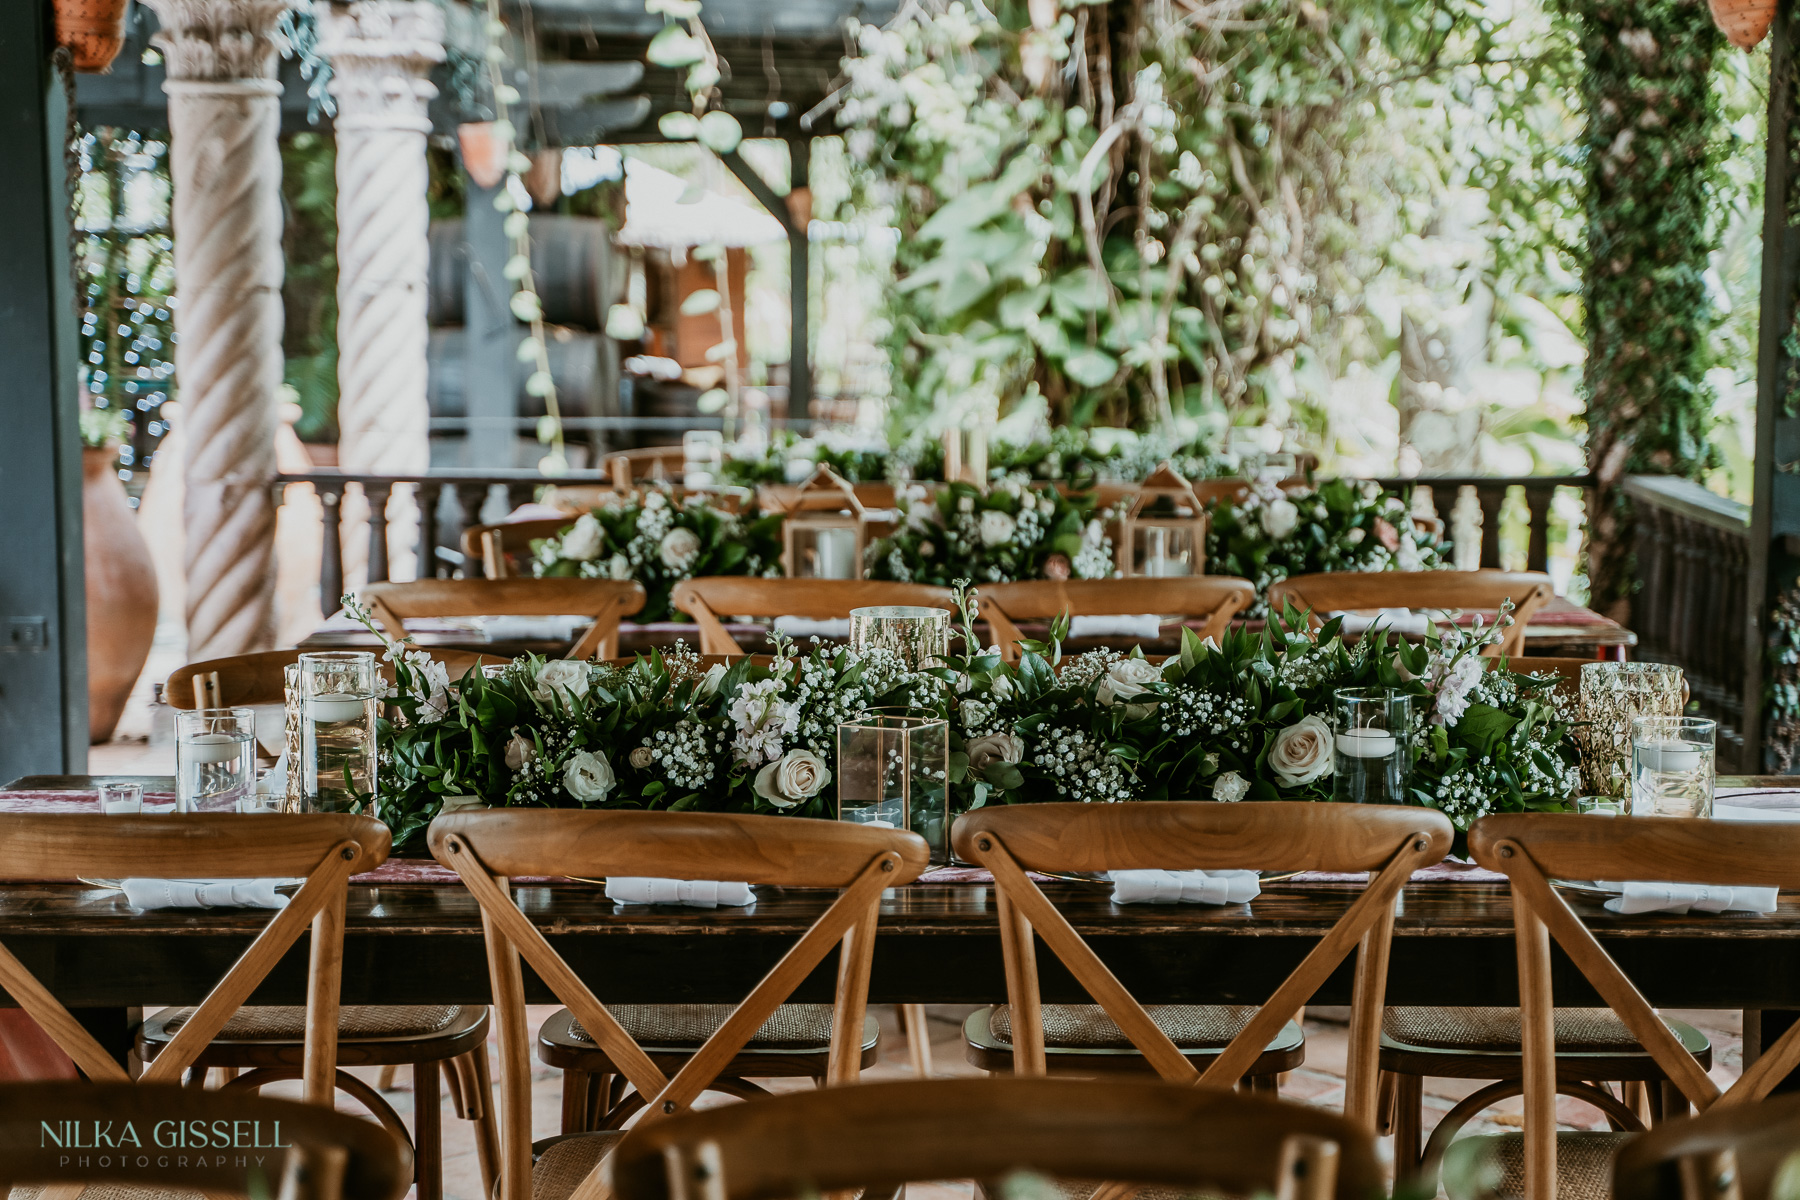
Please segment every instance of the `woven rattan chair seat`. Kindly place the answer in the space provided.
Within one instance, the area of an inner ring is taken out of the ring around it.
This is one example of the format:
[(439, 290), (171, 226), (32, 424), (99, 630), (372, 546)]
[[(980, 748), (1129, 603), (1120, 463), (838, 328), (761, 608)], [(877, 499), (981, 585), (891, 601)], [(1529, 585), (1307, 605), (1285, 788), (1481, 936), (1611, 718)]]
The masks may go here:
[[(1443, 1181), (1450, 1200), (1488, 1200), (1493, 1197), (1518, 1198), (1525, 1194), (1524, 1139), (1521, 1133), (1467, 1139), (1477, 1144), (1458, 1153), (1465, 1143), (1456, 1143), (1446, 1159)], [(1611, 1194), (1612, 1162), (1620, 1147), (1635, 1134), (1610, 1132), (1564, 1132), (1557, 1134), (1557, 1200), (1606, 1200)]]
[[(1519, 1053), (1520, 1049), (1520, 1009), (1504, 1007), (1388, 1007), (1383, 1013), (1383, 1034), (1395, 1043), (1430, 1049)], [(1609, 1008), (1556, 1008), (1554, 1016), (1554, 1037), (1558, 1053), (1643, 1052), (1635, 1036)]]
[[(664, 1048), (699, 1048), (730, 1016), (738, 1006), (728, 1004), (695, 1004), (687, 1005), (609, 1005), (610, 1012), (630, 1036), (642, 1046)], [(747, 1043), (748, 1049), (770, 1049), (824, 1051), (829, 1049), (833, 1008), (827, 1004), (782, 1004)], [(579, 1022), (571, 1019), (568, 1028), (570, 1040), (590, 1046), (594, 1041)]]
[[(1146, 1005), (1146, 1011), (1161, 1030), (1181, 1049), (1222, 1048), (1246, 1027), (1257, 1011), (1256, 1006), (1174, 1005)], [(1099, 1005), (1045, 1005), (1041, 1006), (1046, 1048), (1136, 1050), (1129, 1039)], [(998, 1005), (990, 1012), (989, 1032), (997, 1042), (1012, 1045), (1010, 1005)]]
[(589, 1174), (605, 1154), (624, 1136), (624, 1132), (610, 1131), (580, 1135), (556, 1142), (545, 1149), (533, 1165), (531, 1193), (532, 1200), (566, 1200)]
[[(339, 1039), (429, 1037), (449, 1030), (463, 1011), (460, 1006), (451, 1005), (419, 1006), (347, 1006), (340, 1008)], [(262, 1006), (241, 1008), (225, 1025), (217, 1041), (302, 1041), (304, 1037), (305, 1008), (296, 1006)], [(169, 1015), (162, 1027), (164, 1035), (171, 1038), (191, 1016), (195, 1009), (185, 1008)]]
[[(207, 1200), (201, 1193), (191, 1191), (114, 1183), (94, 1183), (86, 1186), (81, 1200)], [(38, 1200), (45, 1190), (42, 1184), (17, 1185), (0, 1200)]]

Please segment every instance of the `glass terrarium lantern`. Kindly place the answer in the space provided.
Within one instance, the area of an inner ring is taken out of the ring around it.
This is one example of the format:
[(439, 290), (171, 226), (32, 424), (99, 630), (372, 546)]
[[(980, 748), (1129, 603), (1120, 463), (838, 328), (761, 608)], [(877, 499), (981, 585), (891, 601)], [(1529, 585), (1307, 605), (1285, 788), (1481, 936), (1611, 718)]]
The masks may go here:
[(1189, 483), (1164, 462), (1144, 482), (1120, 519), (1117, 547), (1117, 567), (1121, 576), (1152, 577), (1185, 577), (1203, 574), (1207, 520), (1204, 508)]
[(864, 554), (868, 539), (866, 514), (852, 487), (828, 467), (820, 467), (799, 489), (787, 511), (783, 526), (784, 551), (783, 560), (784, 573), (790, 578), (859, 579), (863, 577)]
[(949, 860), (948, 765), (949, 756), (948, 723), (941, 718), (873, 712), (858, 720), (838, 725), (838, 791), (840, 820), (917, 832), (929, 844), (932, 864), (943, 864)]

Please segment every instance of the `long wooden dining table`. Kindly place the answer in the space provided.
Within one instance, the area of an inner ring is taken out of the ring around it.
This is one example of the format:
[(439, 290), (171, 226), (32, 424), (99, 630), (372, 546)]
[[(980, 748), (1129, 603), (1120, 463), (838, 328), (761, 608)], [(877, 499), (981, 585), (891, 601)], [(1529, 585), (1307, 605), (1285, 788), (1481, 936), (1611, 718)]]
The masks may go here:
[[(761, 887), (750, 907), (709, 909), (613, 904), (595, 882), (515, 882), (516, 901), (604, 1002), (674, 1003), (739, 1001), (831, 902), (832, 892)], [(198, 1003), (269, 920), (265, 909), (133, 910), (119, 891), (72, 881), (0, 882), (0, 941), (61, 1000), (95, 1028), (126, 1007)], [(1146, 1003), (1259, 1003), (1356, 899), (1359, 882), (1302, 880), (1271, 881), (1249, 905), (1115, 906), (1104, 883), (1048, 882), (1043, 889), (1131, 992)], [(1783, 895), (1775, 914), (1614, 915), (1605, 911), (1598, 895), (1570, 891), (1566, 898), (1654, 1005), (1691, 1008), (1800, 1010), (1800, 895)], [(488, 1003), (490, 997), (477, 904), (455, 880), (389, 881), (433, 874), (430, 865), (396, 862), (380, 876), (352, 881), (341, 988), (345, 1004)], [(1416, 1005), (1511, 1005), (1517, 997), (1512, 904), (1503, 882), (1435, 878), (1410, 884), (1402, 897), (1391, 957), (1389, 1001)], [(984, 1003), (1005, 997), (994, 890), (967, 879), (892, 888), (882, 900), (870, 995), (873, 1002)], [(255, 1004), (301, 1004), (304, 999), (306, 941), (303, 937), (251, 998)], [(1076, 1003), (1088, 999), (1047, 950), (1038, 956), (1045, 1000)], [(1558, 1005), (1595, 1005), (1600, 999), (1558, 951), (1555, 984)], [(16, 781), (0, 793), (91, 791), (96, 776), (37, 776)], [(830, 1001), (836, 965), (830, 957), (794, 995), (797, 1000)], [(1352, 969), (1345, 963), (1313, 997), (1314, 1004), (1348, 1004)], [(1753, 801), (1766, 807), (1800, 808), (1800, 791), (1768, 791)], [(527, 994), (534, 1004), (553, 1000), (527, 966)], [(146, 791), (171, 791), (171, 779), (150, 777)], [(1794, 782), (1739, 780), (1720, 784), (1790, 786)]]

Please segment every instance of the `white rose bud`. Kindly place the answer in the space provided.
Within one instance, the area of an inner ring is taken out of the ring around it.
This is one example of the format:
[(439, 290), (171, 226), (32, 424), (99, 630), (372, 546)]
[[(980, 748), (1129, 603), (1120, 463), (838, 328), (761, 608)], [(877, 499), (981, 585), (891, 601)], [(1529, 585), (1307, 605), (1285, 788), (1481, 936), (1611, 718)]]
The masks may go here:
[(604, 755), (580, 750), (568, 760), (564, 768), (563, 782), (570, 795), (583, 804), (602, 799), (615, 785), (615, 774)]
[(1347, 543), (1351, 545), (1359, 545), (1365, 538), (1366, 534), (1364, 529), (1360, 527), (1355, 527), (1348, 531), (1345, 536)]
[(726, 672), (725, 664), (713, 664), (702, 677), (696, 688), (696, 694), (702, 696), (711, 696), (717, 693), (721, 685)]
[(1285, 498), (1278, 498), (1268, 503), (1263, 509), (1260, 520), (1264, 531), (1272, 538), (1280, 540), (1292, 533), (1298, 522), (1299, 513), (1295, 505)]
[(649, 768), (655, 760), (653, 748), (646, 746), (640, 746), (633, 749), (628, 757), (629, 764), (633, 769), (643, 770)]
[(1023, 740), (1015, 734), (995, 733), (970, 740), (967, 749), (971, 770), (978, 773), (995, 763), (1016, 764), (1023, 760), (1024, 745)]
[(1290, 787), (1307, 784), (1331, 773), (1333, 769), (1333, 737), (1331, 729), (1323, 717), (1313, 714), (1278, 732), (1272, 742), (1267, 761), (1280, 783)]
[(592, 513), (583, 513), (563, 535), (562, 546), (562, 558), (578, 561), (589, 561), (598, 557), (604, 543), (604, 531)]
[(990, 692), (996, 699), (1005, 700), (1012, 696), (1014, 688), (1009, 676), (1002, 674), (997, 674), (992, 677), (990, 684)]
[(1000, 510), (990, 509), (982, 512), (979, 519), (979, 535), (983, 544), (991, 547), (1005, 544), (1013, 538), (1016, 528), (1016, 522), (1012, 516)]
[(538, 757), (536, 747), (533, 741), (515, 732), (507, 744), (504, 753), (504, 760), (507, 767), (516, 772), (522, 769)]
[(560, 698), (566, 705), (585, 697), (589, 689), (589, 669), (585, 663), (560, 659), (546, 662), (539, 672), (532, 689), (532, 696), (541, 702), (550, 703), (554, 697)]
[(1214, 781), (1212, 790), (1214, 799), (1221, 802), (1237, 802), (1242, 800), (1249, 790), (1249, 782), (1238, 773), (1229, 771), (1220, 774)]
[(752, 791), (778, 808), (787, 809), (816, 795), (831, 781), (832, 775), (821, 758), (807, 750), (790, 750), (776, 761), (763, 765), (752, 782)]
[(681, 571), (687, 568), (699, 554), (701, 547), (699, 536), (690, 529), (679, 527), (669, 530), (660, 543), (659, 554), (664, 564), (673, 570)]

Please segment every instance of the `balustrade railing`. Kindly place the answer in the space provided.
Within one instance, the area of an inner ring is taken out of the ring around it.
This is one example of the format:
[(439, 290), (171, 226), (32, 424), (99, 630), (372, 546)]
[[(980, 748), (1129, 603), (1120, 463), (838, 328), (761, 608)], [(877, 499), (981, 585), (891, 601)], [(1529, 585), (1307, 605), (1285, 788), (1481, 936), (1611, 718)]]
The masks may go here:
[(1719, 721), (1718, 755), (1721, 770), (1755, 771), (1753, 752), (1746, 755), (1743, 733), (1745, 670), (1744, 651), (1750, 506), (1718, 496), (1690, 480), (1667, 476), (1631, 476), (1623, 488), (1633, 507), (1635, 580), (1629, 624), (1638, 634), (1637, 658), (1681, 665), (1700, 713)]
[[(1475, 562), (1467, 564), (1467, 569), (1513, 567), (1539, 572), (1548, 570), (1550, 558), (1550, 536), (1552, 508), (1557, 489), (1568, 487), (1585, 493), (1592, 485), (1591, 475), (1563, 476), (1497, 477), (1489, 476), (1386, 478), (1373, 481), (1409, 497), (1422, 487), (1431, 489), (1431, 506), (1446, 525), (1446, 534), (1454, 538), (1459, 531), (1455, 511), (1466, 489), (1471, 491), (1480, 514), (1478, 520), (1464, 524), (1471, 534), (1478, 525), (1480, 550)], [(1524, 507), (1523, 519), (1525, 539), (1522, 561), (1508, 561), (1505, 514), (1515, 495)]]

